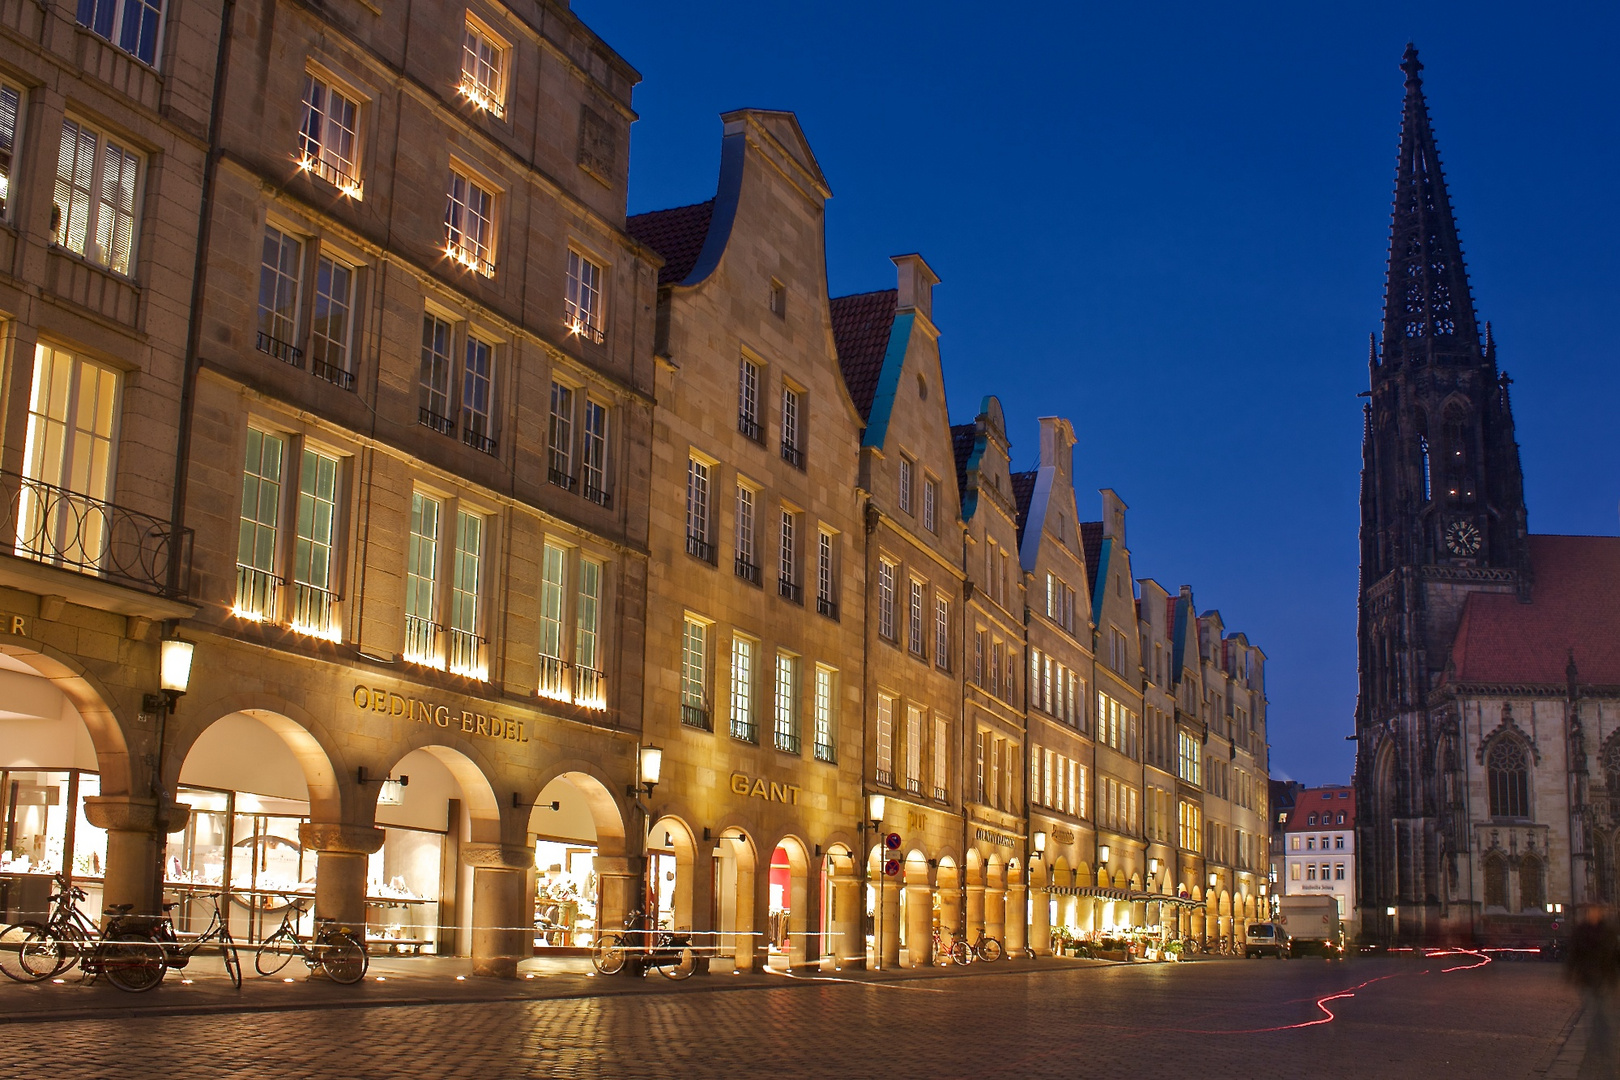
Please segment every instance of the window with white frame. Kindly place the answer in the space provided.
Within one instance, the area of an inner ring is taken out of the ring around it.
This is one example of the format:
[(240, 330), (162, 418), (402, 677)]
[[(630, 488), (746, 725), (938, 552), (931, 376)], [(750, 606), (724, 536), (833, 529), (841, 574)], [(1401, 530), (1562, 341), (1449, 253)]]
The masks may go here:
[(540, 697), (558, 701), (571, 701), (571, 673), (564, 657), (564, 632), (567, 549), (549, 541), (544, 544), (542, 555), (538, 628), (539, 632), (539, 676), (537, 692)]
[(950, 602), (947, 598), (936, 595), (934, 617), (934, 658), (936, 665), (942, 669), (949, 670), (951, 666), (950, 661), (949, 635), (950, 627)]
[(734, 515), (735, 541), (734, 571), (736, 575), (757, 585), (761, 577), (757, 549), (757, 535), (756, 514), (757, 492), (748, 484), (740, 480), (736, 484)]
[(836, 541), (835, 534), (825, 528), (818, 530), (817, 553), (817, 613), (836, 619), (838, 615), (838, 606), (836, 586)]
[(778, 651), (776, 658), (774, 714), (774, 738), (776, 749), (797, 755), (800, 751), (800, 738), (798, 726), (799, 662), (797, 657)]
[(297, 335), (303, 246), (302, 241), (273, 225), (266, 225), (263, 242), (259, 280), (257, 349), (296, 366), (302, 366), (303, 351), (294, 344)]
[(498, 448), (494, 427), (494, 384), (495, 346), (470, 332), (466, 339), (461, 398), (461, 416), (462, 442), (486, 454), (494, 455)]
[(464, 27), (461, 79), (458, 89), (474, 106), (497, 117), (503, 117), (505, 113), (507, 76), (511, 47), (484, 24), (468, 14)]
[(606, 335), (603, 314), (603, 269), (600, 264), (570, 248), (568, 254), (565, 299), (565, 325), (569, 332), (600, 344)]
[(277, 566), (286, 441), (281, 437), (250, 427), (247, 431), (240, 515), (235, 598), (232, 614), (253, 621), (274, 621), (278, 618), (277, 603), (278, 595)]
[(924, 735), (924, 727), (927, 722), (927, 714), (923, 708), (909, 703), (907, 708), (906, 735), (905, 784), (907, 790), (916, 794), (922, 794), (922, 754)]
[(355, 376), (351, 363), (352, 353), (351, 342), (355, 280), (355, 271), (347, 265), (322, 253), (315, 260), (315, 285), (310, 330), (311, 373), (345, 389), (354, 388)]
[(302, 454), (296, 516), (292, 582), (292, 601), (291, 626), (295, 631), (332, 641), (339, 640), (340, 632), (336, 617), (335, 558), (338, 480), (340, 465), (338, 459), (306, 447)]
[(814, 755), (817, 761), (832, 763), (836, 761), (837, 702), (837, 669), (818, 664), (815, 671), (814, 700)]
[(912, 578), (909, 585), (908, 622), (908, 648), (913, 655), (920, 657), (925, 656), (924, 625), (924, 602), (925, 586), (922, 581)]
[(116, 465), (115, 432), (120, 414), (120, 376), (110, 368), (41, 343), (36, 343), (24, 454), (24, 477), (18, 499), (16, 554), (42, 561), (55, 562), (99, 573), (110, 542), (110, 522), (104, 506), (111, 498)]
[(602, 611), (603, 563), (589, 558), (580, 558), (578, 570), (578, 584), (575, 605), (574, 700), (577, 705), (599, 710), (606, 708), (606, 684), (600, 645)]
[(611, 506), (608, 476), (608, 439), (609, 411), (606, 405), (587, 396), (584, 406), (584, 418), (582, 463), (585, 498), (604, 507)]
[(800, 583), (799, 560), (800, 514), (785, 507), (781, 512), (780, 527), (780, 539), (779, 594), (796, 603), (802, 603), (802, 587)]
[(730, 733), (733, 738), (749, 742), (758, 741), (753, 710), (754, 672), (756, 645), (752, 640), (741, 636), (734, 636), (732, 644), (730, 700)]
[(784, 386), (782, 395), (781, 442), (781, 457), (797, 468), (804, 469), (803, 396), (800, 391), (790, 386)]
[(709, 628), (707, 623), (688, 615), (684, 621), (682, 644), (681, 685), (681, 723), (706, 730), (711, 729), (709, 702), (707, 687)]
[(55, 244), (115, 273), (128, 276), (134, 269), (137, 193), (141, 163), (140, 156), (109, 135), (72, 119), (63, 119), (53, 197), (54, 240)]
[(419, 377), (419, 423), (445, 434), (453, 434), (456, 422), (451, 416), (451, 384), (453, 325), (432, 312), (424, 313), (421, 365)]
[(896, 639), (895, 617), (897, 564), (885, 559), (880, 559), (878, 577), (878, 631), (880, 636), (892, 642)]
[(443, 504), (440, 500), (419, 492), (413, 492), (407, 556), (404, 657), (409, 662), (442, 669), (444, 660), (439, 644), (438, 609), (439, 575), (438, 562)]
[(548, 432), (548, 481), (567, 490), (573, 490), (575, 483), (573, 456), (575, 389), (554, 380), (551, 384)]
[(893, 730), (896, 699), (887, 693), (879, 692), (876, 707), (875, 734), (876, 746), (874, 779), (877, 784), (893, 786)]
[(937, 506), (938, 486), (937, 481), (930, 477), (925, 477), (923, 483), (923, 522), (926, 529), (931, 532), (937, 531)]
[(948, 798), (948, 771), (949, 749), (948, 722), (945, 717), (935, 713), (934, 719), (933, 744), (933, 778), (932, 797), (937, 801), (945, 802)]
[(738, 431), (749, 438), (758, 442), (763, 437), (760, 410), (762, 375), (761, 366), (746, 356), (739, 358), (738, 393)]
[(299, 167), (321, 177), (349, 197), (360, 198), (363, 194), (360, 179), (358, 138), (360, 105), (353, 97), (312, 73), (308, 73), (305, 80), (302, 119), (299, 135)]
[(898, 502), (900, 510), (908, 514), (913, 512), (913, 495), (912, 490), (914, 466), (913, 461), (905, 455), (901, 455), (898, 466)]
[(22, 93), (19, 87), (0, 81), (0, 220), (7, 218), (10, 204), (10, 188), (14, 170), (14, 158), (22, 109)]
[(986, 752), (986, 747), (990, 738), (990, 733), (983, 731), (979, 731), (974, 741), (974, 777), (973, 782), (974, 800), (982, 804), (987, 803)]
[(686, 511), (687, 540), (686, 549), (689, 554), (712, 563), (714, 559), (714, 545), (711, 538), (711, 466), (695, 457), (689, 457)]
[(470, 174), (452, 165), (449, 174), (446, 215), (446, 255), (464, 267), (491, 278), (495, 271), (495, 194)]
[(156, 66), (164, 9), (163, 0), (77, 0), (77, 23), (148, 65)]
[(485, 518), (481, 515), (458, 509), (457, 515), (447, 647), (449, 671), (481, 680), (488, 677), (481, 633), (481, 587), (483, 578)]

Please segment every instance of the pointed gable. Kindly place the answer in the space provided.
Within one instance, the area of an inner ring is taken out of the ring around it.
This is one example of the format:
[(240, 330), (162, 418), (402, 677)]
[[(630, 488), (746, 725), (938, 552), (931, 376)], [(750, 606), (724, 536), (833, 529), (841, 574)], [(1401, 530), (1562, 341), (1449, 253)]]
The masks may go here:
[(830, 300), (833, 330), (840, 364), (846, 385), (863, 421), (868, 423), (896, 318), (899, 290), (888, 289), (836, 298)]

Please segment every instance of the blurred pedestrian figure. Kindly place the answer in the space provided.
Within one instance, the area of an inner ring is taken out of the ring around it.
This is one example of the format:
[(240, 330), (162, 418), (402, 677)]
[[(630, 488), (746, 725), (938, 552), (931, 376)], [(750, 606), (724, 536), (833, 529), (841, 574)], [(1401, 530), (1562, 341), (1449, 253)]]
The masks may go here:
[(1582, 909), (1570, 937), (1568, 949), (1568, 976), (1581, 989), (1584, 1009), (1589, 1018), (1587, 1046), (1582, 1076), (1616, 1077), (1613, 1038), (1609, 1014), (1611, 992), (1620, 978), (1620, 932), (1607, 909), (1594, 905)]

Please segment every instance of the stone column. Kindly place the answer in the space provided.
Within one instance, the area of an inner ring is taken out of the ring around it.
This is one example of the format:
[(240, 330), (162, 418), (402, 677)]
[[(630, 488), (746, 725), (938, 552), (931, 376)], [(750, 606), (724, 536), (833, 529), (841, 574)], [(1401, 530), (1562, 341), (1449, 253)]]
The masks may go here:
[(534, 853), (526, 846), (472, 843), (462, 846), (463, 863), (474, 868), (472, 923), (473, 974), (514, 979), (519, 961), (532, 957), (532, 913), (526, 892), (527, 870), (533, 863)]
[(899, 967), (901, 903), (901, 892), (904, 887), (899, 880), (880, 875), (878, 882), (880, 913), (879, 920), (881, 957), (880, 966), (886, 968)]
[[(966, 889), (966, 916), (962, 926), (963, 932), (970, 942), (976, 939), (979, 929), (985, 927), (987, 922), (986, 898), (987, 890), (983, 884), (969, 884)], [(990, 936), (1000, 937), (999, 933)]]
[(183, 831), (191, 812), (188, 805), (155, 799), (124, 796), (87, 796), (84, 800), (84, 813), (90, 824), (107, 831), (107, 854), (103, 884), (104, 906), (126, 903), (132, 904), (136, 912), (154, 914), (161, 910), (162, 866), (167, 833)]
[(1030, 939), (1029, 945), (1037, 956), (1049, 956), (1051, 952), (1051, 931), (1049, 902), (1046, 890), (1038, 887), (1033, 890), (1033, 901), (1029, 932)]
[(791, 970), (814, 970), (819, 968), (823, 949), (821, 934), (823, 889), (819, 878), (825, 865), (824, 859), (810, 860), (801, 881), (796, 874), (790, 888), (790, 906), (794, 913), (791, 919), (788, 948), (788, 962)]
[[(939, 888), (940, 906), (940, 924), (943, 940), (949, 942), (954, 934), (961, 934), (968, 936), (970, 940), (972, 936), (964, 919), (962, 894), (953, 880), (949, 885)], [(982, 914), (982, 886), (980, 892), (980, 906)]]
[[(1006, 945), (1005, 915), (1006, 893), (1002, 887), (989, 886), (984, 890), (982, 902), (982, 921), (987, 936), (994, 938)], [(972, 909), (972, 897), (970, 891), (970, 913)]]
[(1027, 894), (1025, 885), (1021, 880), (1008, 884), (1006, 896), (1005, 927), (1005, 942), (1006, 950), (1009, 955), (1017, 955), (1027, 947), (1026, 925), (1027, 911)]
[(831, 928), (833, 935), (826, 950), (834, 957), (838, 968), (864, 969), (866, 961), (863, 923), (864, 913), (862, 882), (851, 873), (834, 874), (832, 885), (833, 894)]
[(925, 883), (905, 885), (905, 910), (908, 963), (912, 968), (924, 966), (932, 961), (932, 888)]
[(365, 900), (368, 872), (368, 856), (381, 848), (385, 835), (382, 829), (367, 825), (310, 822), (299, 825), (299, 838), (305, 849), (317, 851), (315, 916), (363, 928), (365, 920)]

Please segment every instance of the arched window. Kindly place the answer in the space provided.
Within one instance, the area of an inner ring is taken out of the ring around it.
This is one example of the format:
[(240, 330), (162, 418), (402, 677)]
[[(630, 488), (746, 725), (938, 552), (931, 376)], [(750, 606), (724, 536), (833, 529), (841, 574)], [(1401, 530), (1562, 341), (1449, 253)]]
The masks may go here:
[(1542, 861), (1535, 855), (1526, 855), (1521, 861), (1519, 874), (1520, 884), (1521, 911), (1536, 912), (1543, 910), (1545, 903), (1545, 884)]
[(1484, 873), (1484, 905), (1486, 909), (1495, 908), (1506, 910), (1508, 902), (1508, 865), (1505, 857), (1498, 851), (1494, 851), (1485, 858), (1483, 869)]
[(1512, 735), (1503, 735), (1491, 744), (1487, 757), (1490, 810), (1493, 817), (1529, 817), (1528, 778), (1528, 753), (1522, 740)]
[(1471, 501), (1474, 494), (1469, 462), (1471, 453), (1472, 434), (1471, 427), (1463, 410), (1454, 404), (1446, 410), (1444, 424), (1444, 472), (1446, 493), (1449, 498), (1456, 501)]
[(1620, 803), (1620, 738), (1611, 736), (1602, 753), (1601, 766), (1609, 796), (1612, 802)]

